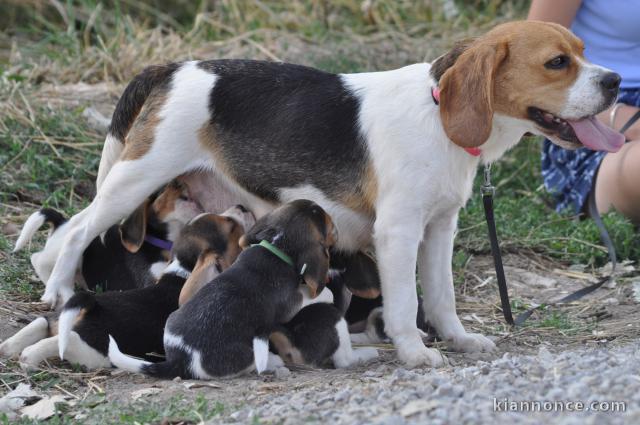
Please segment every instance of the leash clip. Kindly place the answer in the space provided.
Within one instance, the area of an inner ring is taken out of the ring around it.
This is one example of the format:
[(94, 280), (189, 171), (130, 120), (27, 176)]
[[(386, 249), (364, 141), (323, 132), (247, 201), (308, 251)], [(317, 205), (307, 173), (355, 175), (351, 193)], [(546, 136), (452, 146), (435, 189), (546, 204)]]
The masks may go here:
[(484, 165), (484, 182), (481, 188), (481, 192), (483, 196), (493, 196), (495, 193), (495, 187), (491, 183), (491, 165), (492, 164), (488, 163)]

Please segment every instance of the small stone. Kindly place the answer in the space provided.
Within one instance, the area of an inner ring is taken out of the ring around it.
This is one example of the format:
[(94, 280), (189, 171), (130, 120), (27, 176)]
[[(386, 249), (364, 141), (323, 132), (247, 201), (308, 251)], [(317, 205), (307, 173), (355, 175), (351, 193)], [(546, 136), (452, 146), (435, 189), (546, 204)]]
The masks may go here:
[(347, 389), (346, 389), (337, 393), (334, 398), (336, 402), (344, 402), (348, 401), (351, 395), (351, 390)]
[(403, 425), (407, 423), (407, 421), (400, 415), (396, 414), (392, 414), (384, 417), (379, 420), (380, 421), (374, 422), (378, 425)]
[(438, 397), (449, 397), (454, 396), (454, 392), (452, 384), (448, 382), (444, 384), (440, 386), (439, 386), (435, 392), (435, 396)]

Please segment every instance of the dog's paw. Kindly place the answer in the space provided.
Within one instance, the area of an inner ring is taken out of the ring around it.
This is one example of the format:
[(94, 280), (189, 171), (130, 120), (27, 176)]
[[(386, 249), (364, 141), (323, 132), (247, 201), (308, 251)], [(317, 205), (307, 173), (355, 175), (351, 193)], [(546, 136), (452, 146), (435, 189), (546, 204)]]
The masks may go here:
[(20, 347), (12, 342), (10, 338), (2, 343), (0, 346), (0, 358), (17, 358), (20, 353)]
[(369, 361), (378, 357), (378, 350), (374, 348), (370, 347), (364, 347), (358, 348), (353, 349), (354, 357), (356, 362), (360, 363), (364, 363)]
[(58, 298), (56, 293), (54, 292), (45, 290), (45, 291), (40, 300), (44, 303), (48, 305), (50, 309), (54, 310), (55, 309), (58, 302)]
[(447, 363), (446, 357), (437, 350), (428, 348), (420, 341), (419, 343), (409, 345), (407, 344), (397, 346), (399, 359), (409, 367), (412, 368), (423, 366), (439, 367)]
[(272, 372), (274, 372), (277, 368), (285, 366), (285, 364), (281, 357), (275, 354), (269, 352), (267, 364), (265, 371)]
[(26, 371), (29, 371), (37, 369), (42, 359), (38, 354), (36, 349), (32, 346), (31, 346), (24, 349), (20, 355), (19, 360), (19, 364), (22, 369)]
[(488, 338), (480, 334), (465, 333), (446, 340), (447, 346), (454, 351), (470, 353), (485, 352), (490, 352), (496, 349), (495, 343)]

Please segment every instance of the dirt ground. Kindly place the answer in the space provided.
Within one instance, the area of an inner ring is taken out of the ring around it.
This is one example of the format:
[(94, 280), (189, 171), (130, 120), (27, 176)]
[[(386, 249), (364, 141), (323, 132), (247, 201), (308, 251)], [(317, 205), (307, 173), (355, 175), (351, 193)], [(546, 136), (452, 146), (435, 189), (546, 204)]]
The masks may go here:
[[(495, 339), (498, 351), (488, 354), (464, 354), (448, 352), (440, 343), (430, 344), (441, 349), (449, 361), (449, 365), (438, 370), (439, 374), (446, 375), (452, 371), (496, 359), (507, 353), (535, 355), (543, 345), (553, 352), (585, 347), (622, 345), (640, 337), (640, 315), (634, 287), (640, 286), (639, 272), (631, 265), (623, 266), (615, 284), (603, 288), (575, 303), (541, 310), (535, 313), (524, 326), (512, 329), (506, 326), (499, 310), (499, 301), (491, 257), (471, 257), (464, 272), (464, 282), (457, 286), (458, 313), (468, 331), (481, 332)], [(186, 405), (203, 399), (218, 406), (224, 406), (219, 421), (242, 420), (233, 414), (247, 407), (259, 407), (266, 399), (333, 384), (337, 389), (357, 387), (375, 378), (368, 377), (367, 372), (374, 370), (386, 375), (404, 367), (397, 360), (392, 345), (379, 345), (380, 357), (369, 364), (346, 370), (295, 368), (289, 373), (270, 374), (209, 382), (179, 381), (162, 381), (112, 370), (85, 372), (71, 369), (67, 364), (56, 362), (43, 366), (42, 371), (60, 378), (57, 383), (42, 391), (48, 394), (60, 394), (77, 403), (98, 397), (101, 404), (126, 406), (137, 403), (168, 403), (177, 400)], [(544, 258), (530, 256), (506, 255), (505, 264), (513, 304), (523, 303), (532, 304), (552, 301), (590, 283), (596, 275), (573, 268), (569, 270)], [(44, 305), (6, 300), (0, 309), (0, 339), (5, 339), (43, 311)], [(0, 360), (3, 369), (1, 394), (19, 381), (32, 382), (35, 378), (20, 371), (15, 363)], [(282, 419), (275, 414), (271, 420), (278, 422)]]

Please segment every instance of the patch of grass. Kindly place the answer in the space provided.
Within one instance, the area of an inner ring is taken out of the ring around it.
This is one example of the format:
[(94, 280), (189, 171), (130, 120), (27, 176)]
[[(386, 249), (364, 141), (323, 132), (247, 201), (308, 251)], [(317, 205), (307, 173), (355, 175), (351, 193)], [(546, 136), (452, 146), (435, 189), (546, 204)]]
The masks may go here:
[[(104, 396), (98, 397), (90, 397), (73, 407), (63, 404), (59, 404), (60, 410), (59, 414), (48, 419), (47, 423), (52, 425), (73, 423), (92, 424), (100, 425), (105, 424), (136, 424), (183, 423), (199, 423), (219, 416), (225, 412), (225, 406), (220, 403), (212, 403), (199, 394), (194, 401), (188, 401), (179, 395), (165, 401), (151, 401), (143, 399), (132, 403), (124, 403), (116, 402), (106, 403)], [(40, 420), (20, 419), (10, 423), (22, 425), (39, 424)], [(0, 416), (0, 423), (8, 425), (8, 421)]]
[[(567, 263), (579, 263), (599, 266), (609, 260), (606, 251), (601, 245), (598, 229), (591, 219), (580, 220), (576, 217), (558, 214), (554, 210), (552, 197), (544, 189), (540, 172), (540, 142), (534, 139), (523, 141), (492, 167), (492, 183), (497, 189), (494, 198), (495, 220), (502, 249), (506, 251), (520, 251), (524, 248), (550, 256)], [(490, 253), (490, 248), (485, 221), (480, 189), (483, 182), (483, 172), (480, 168), (474, 184), (474, 194), (460, 215), (459, 230), (456, 242), (457, 248), (473, 252)], [(602, 218), (615, 244), (620, 259), (640, 259), (640, 235), (629, 221), (617, 213), (611, 213)]]
[(41, 294), (42, 288), (41, 284), (34, 282), (32, 278), (33, 273), (26, 253), (8, 254), (11, 250), (13, 246), (13, 241), (9, 241), (7, 237), (0, 233), (0, 258), (2, 258), (2, 265), (0, 268), (0, 294), (6, 294), (11, 296), (29, 301), (36, 301)]
[[(4, 117), (0, 132), (0, 201), (4, 204), (17, 201), (34, 203), (38, 205), (53, 207), (69, 214), (86, 202), (87, 186), (94, 177), (99, 160), (99, 148), (102, 137), (88, 129), (85, 124), (86, 120), (81, 115), (81, 110), (69, 110), (41, 105), (33, 107), (25, 101), (25, 96), (15, 97), (0, 105), (0, 112)], [(10, 83), (0, 84), (0, 90), (6, 92), (11, 86), (20, 92), (20, 88)]]

